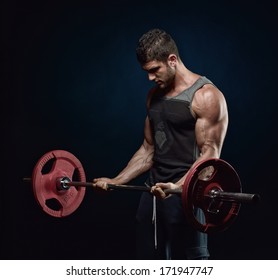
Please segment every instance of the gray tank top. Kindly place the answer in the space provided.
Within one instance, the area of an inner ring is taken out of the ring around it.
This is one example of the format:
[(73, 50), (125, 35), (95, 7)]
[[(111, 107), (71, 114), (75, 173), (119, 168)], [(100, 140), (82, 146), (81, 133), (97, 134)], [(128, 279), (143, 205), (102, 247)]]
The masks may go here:
[(191, 105), (195, 92), (206, 84), (212, 84), (212, 82), (205, 77), (200, 77), (192, 86), (183, 91), (178, 95), (172, 98), (165, 97), (159, 87), (153, 94), (148, 112), (152, 130), (155, 150), (153, 159), (154, 163), (151, 172), (152, 184), (159, 182), (176, 182), (184, 175), (199, 156), (200, 152), (196, 143), (195, 128), (196, 120), (192, 114), (191, 109)]

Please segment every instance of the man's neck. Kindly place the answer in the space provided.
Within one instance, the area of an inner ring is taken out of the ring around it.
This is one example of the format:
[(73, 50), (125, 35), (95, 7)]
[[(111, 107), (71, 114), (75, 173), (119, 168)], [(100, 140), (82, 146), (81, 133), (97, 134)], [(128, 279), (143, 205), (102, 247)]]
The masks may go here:
[(189, 70), (185, 67), (183, 63), (180, 63), (177, 65), (175, 78), (172, 84), (166, 89), (165, 90), (165, 96), (170, 97), (174, 97), (181, 93), (183, 91), (190, 87), (199, 79), (200, 75), (194, 73)]

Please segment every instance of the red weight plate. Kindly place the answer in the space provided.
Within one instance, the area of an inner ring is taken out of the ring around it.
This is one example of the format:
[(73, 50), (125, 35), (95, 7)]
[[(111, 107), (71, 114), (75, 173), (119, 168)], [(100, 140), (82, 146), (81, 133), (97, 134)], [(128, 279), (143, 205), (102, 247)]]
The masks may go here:
[(86, 178), (84, 170), (79, 160), (72, 154), (63, 150), (55, 150), (47, 153), (41, 157), (35, 166), (32, 175), (33, 192), (37, 201), (44, 211), (48, 214), (55, 217), (64, 217), (69, 215), (77, 209), (83, 200), (85, 193), (85, 187), (71, 187), (67, 190), (58, 190), (56, 184), (57, 178), (63, 177), (67, 177), (71, 180), (86, 182)]
[[(183, 185), (182, 198), (183, 206), (185, 215), (190, 223), (198, 230), (202, 232), (209, 233), (217, 232), (225, 230), (233, 223), (237, 216), (240, 208), (240, 203), (232, 201), (223, 201), (211, 198), (209, 195), (210, 190), (214, 189), (225, 192), (240, 193), (242, 192), (241, 182), (239, 176), (232, 166), (223, 160), (222, 159), (212, 158), (213, 159), (204, 160), (199, 163), (189, 172)], [(202, 220), (198, 219), (195, 212), (202, 211), (204, 215)]]

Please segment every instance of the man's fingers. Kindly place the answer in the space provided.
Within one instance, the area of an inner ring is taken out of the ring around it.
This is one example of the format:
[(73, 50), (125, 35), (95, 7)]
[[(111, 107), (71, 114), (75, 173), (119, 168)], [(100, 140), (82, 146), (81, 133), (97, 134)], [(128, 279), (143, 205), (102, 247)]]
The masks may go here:
[(100, 188), (104, 190), (107, 190), (107, 182), (103, 181), (100, 179), (94, 179), (93, 182), (93, 186), (97, 188)]
[(162, 190), (162, 188), (156, 185), (151, 188), (151, 193), (157, 197), (161, 199), (164, 199), (166, 196), (165, 192)]
[(171, 183), (158, 183), (154, 186), (161, 188), (162, 189), (167, 189), (171, 188)]

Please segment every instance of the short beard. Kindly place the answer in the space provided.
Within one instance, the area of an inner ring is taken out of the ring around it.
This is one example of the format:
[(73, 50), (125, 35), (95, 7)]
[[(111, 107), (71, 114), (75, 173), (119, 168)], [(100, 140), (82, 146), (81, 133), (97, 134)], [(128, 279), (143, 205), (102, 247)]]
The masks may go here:
[(175, 77), (175, 70), (170, 67), (171, 66), (167, 66), (167, 69), (166, 80), (164, 84), (164, 87), (162, 88), (166, 89), (171, 88), (172, 84), (173, 85)]

